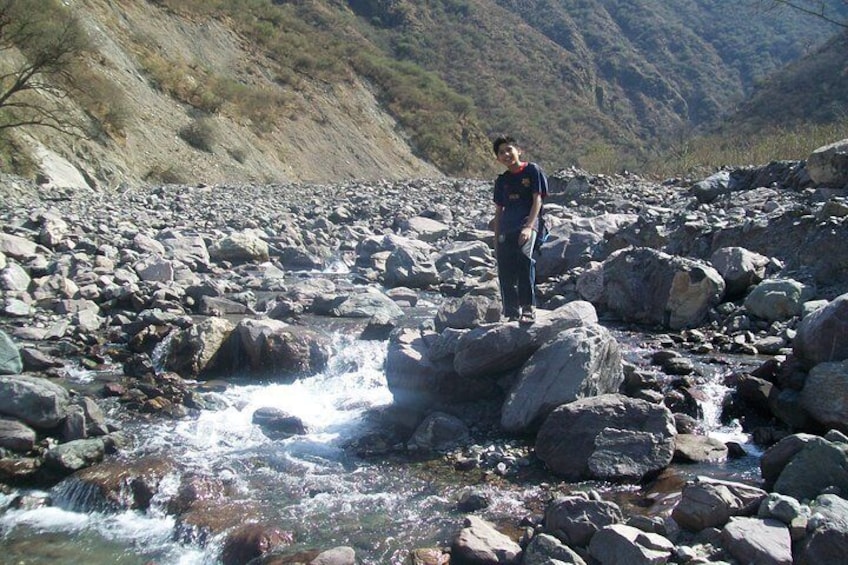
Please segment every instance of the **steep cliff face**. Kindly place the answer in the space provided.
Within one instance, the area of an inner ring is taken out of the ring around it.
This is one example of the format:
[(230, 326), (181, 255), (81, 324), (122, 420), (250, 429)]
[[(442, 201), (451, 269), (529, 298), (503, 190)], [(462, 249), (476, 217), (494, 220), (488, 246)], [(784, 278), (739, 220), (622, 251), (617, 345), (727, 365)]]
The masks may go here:
[[(322, 181), (361, 178), (401, 178), (442, 176), (437, 169), (415, 155), (392, 117), (382, 109), (369, 85), (354, 77), (331, 84), (301, 76), (297, 90), (278, 83), (270, 70), (274, 66), (232, 30), (226, 21), (211, 19), (188, 19), (147, 2), (113, 2), (106, 0), (78, 0), (71, 5), (94, 39), (97, 56), (91, 63), (94, 71), (116, 85), (121, 97), (112, 101), (125, 124), (120, 133), (93, 141), (71, 138), (46, 130), (30, 130), (22, 139), (43, 162), (42, 173), (58, 183), (73, 183), (66, 164), (77, 168), (90, 185), (106, 188), (145, 180), (196, 183), (303, 181)], [(258, 118), (235, 116), (225, 111), (201, 118), (188, 106), (176, 100), (155, 83), (140, 63), (144, 52), (155, 52), (182, 63), (183, 68), (198, 70), (196, 77), (187, 73), (180, 79), (189, 83), (210, 75), (228, 76), (274, 94), (266, 107), (257, 109), (257, 115), (267, 114), (267, 125)], [(199, 150), (185, 140), (185, 131), (202, 124), (205, 144)]]

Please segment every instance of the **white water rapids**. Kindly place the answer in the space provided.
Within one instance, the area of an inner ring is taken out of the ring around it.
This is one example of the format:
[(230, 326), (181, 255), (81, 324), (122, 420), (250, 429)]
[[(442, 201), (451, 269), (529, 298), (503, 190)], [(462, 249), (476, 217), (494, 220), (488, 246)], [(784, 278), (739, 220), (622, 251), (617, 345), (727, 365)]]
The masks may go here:
[[(455, 505), (465, 477), (440, 475), (414, 463), (365, 462), (348, 454), (341, 445), (369, 431), (366, 413), (392, 403), (383, 370), (386, 342), (356, 340), (342, 331), (336, 336), (335, 353), (326, 372), (287, 384), (245, 384), (231, 387), (220, 396), (226, 408), (177, 421), (157, 420), (135, 423), (124, 428), (135, 440), (126, 453), (129, 457), (166, 456), (179, 464), (180, 474), (191, 472), (220, 479), (239, 497), (261, 511), (262, 517), (293, 536), (292, 551), (324, 550), (340, 545), (352, 546), (362, 563), (402, 563), (409, 549), (447, 544), (463, 518)], [(180, 533), (176, 519), (165, 511), (167, 502), (177, 491), (181, 477), (177, 473), (163, 480), (148, 510), (95, 511), (61, 484), (48, 493), (22, 491), (0, 496), (0, 556), (2, 562), (28, 565), (77, 563), (211, 565), (219, 562), (223, 540), (221, 536), (202, 542)], [(310, 432), (284, 440), (269, 439), (252, 421), (253, 412), (262, 407), (275, 407), (300, 418)], [(492, 489), (492, 505), (484, 511), (484, 517), (514, 521), (528, 512), (525, 502), (537, 494), (532, 487), (517, 485), (510, 491)], [(21, 495), (31, 498), (54, 498), (53, 505), (28, 504), (19, 509), (12, 508), (12, 500)], [(735, 434), (735, 429), (719, 428), (716, 406), (707, 408), (712, 432)], [(716, 387), (714, 404), (720, 405), (721, 387)]]

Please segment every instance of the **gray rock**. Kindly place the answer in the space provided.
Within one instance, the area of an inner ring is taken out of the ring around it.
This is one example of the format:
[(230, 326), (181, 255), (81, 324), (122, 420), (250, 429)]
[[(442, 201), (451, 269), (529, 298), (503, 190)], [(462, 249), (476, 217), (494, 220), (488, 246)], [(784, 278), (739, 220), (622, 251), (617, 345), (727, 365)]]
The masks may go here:
[(848, 294), (843, 294), (835, 299), (825, 306), (815, 310), (806, 315), (798, 325), (797, 332), (793, 345), (794, 354), (811, 366), (820, 363), (832, 361), (840, 361), (848, 359)]
[(269, 376), (276, 376), (287, 379), (306, 374), (313, 374), (325, 368), (329, 359), (331, 348), (329, 338), (315, 331), (304, 328), (292, 326), (275, 320), (265, 320), (243, 319), (236, 327), (233, 334), (238, 344), (238, 351), (235, 355), (236, 360), (243, 360), (247, 365), (237, 368), (248, 369), (251, 373)]
[(791, 540), (789, 530), (785, 524), (776, 520), (745, 517), (733, 517), (723, 529), (721, 534), (722, 544), (733, 557), (742, 563), (759, 563), (772, 565), (793, 565)]
[(566, 330), (540, 348), (522, 368), (517, 381), (508, 394), (501, 413), (501, 428), (510, 433), (523, 432), (536, 427), (558, 406), (585, 397), (618, 392), (623, 379), (620, 348), (614, 337), (600, 325), (587, 325)]
[(0, 273), (0, 290), (16, 292), (27, 292), (31, 283), (31, 279), (26, 270), (16, 263), (9, 263)]
[(761, 518), (770, 518), (778, 520), (788, 526), (792, 524), (794, 520), (803, 514), (803, 510), (801, 505), (795, 498), (777, 493), (769, 493), (769, 495), (762, 501), (758, 510), (757, 516)]
[(4, 331), (0, 330), (0, 375), (19, 375), (23, 370), (23, 363), (21, 355), (18, 348), (9, 336)]
[(521, 556), (521, 547), (507, 536), (499, 532), (489, 523), (475, 516), (467, 516), (464, 521), (464, 526), (451, 542), (451, 554), (466, 563), (473, 564), (501, 565), (518, 564)]
[(641, 400), (612, 394), (582, 399), (556, 408), (544, 422), (536, 437), (536, 452), (539, 458), (555, 473), (569, 480), (600, 479), (640, 479), (659, 471), (669, 464), (673, 455), (676, 431), (671, 413), (666, 407)]
[(691, 463), (718, 462), (726, 461), (728, 456), (728, 449), (726, 445), (719, 440), (705, 436), (690, 434), (680, 434), (676, 436), (674, 460), (678, 462)]
[(398, 319), (404, 316), (403, 310), (389, 297), (378, 289), (373, 287), (368, 287), (361, 291), (351, 293), (338, 299), (330, 311), (331, 315), (339, 317), (356, 318), (371, 318), (379, 314), (391, 319)]
[(103, 460), (105, 453), (105, 445), (103, 440), (99, 438), (81, 439), (61, 444), (50, 449), (45, 455), (45, 465), (53, 471), (64, 477), (84, 468), (89, 467)]
[(27, 453), (33, 449), (36, 439), (36, 432), (32, 428), (21, 422), (13, 419), (5, 418), (0, 418), (0, 448), (10, 450), (21, 453)]
[(653, 533), (648, 533), (633, 527), (623, 524), (612, 524), (601, 529), (593, 536), (589, 545), (589, 551), (593, 558), (606, 565), (653, 565), (667, 563), (674, 549), (674, 544), (663, 536)]
[(498, 321), (489, 319), (489, 313), (492, 303), (490, 299), (480, 296), (465, 296), (460, 298), (448, 298), (440, 305), (434, 319), (436, 331), (441, 332), (447, 328), (462, 329), (469, 329), (477, 327), (484, 323)]
[(436, 412), (428, 415), (416, 429), (407, 444), (408, 448), (426, 451), (442, 451), (464, 445), (470, 438), (469, 429), (461, 419), (445, 413)]
[(422, 241), (430, 243), (436, 242), (448, 235), (449, 227), (445, 224), (439, 221), (433, 219), (420, 216), (415, 216), (401, 222), (401, 228), (404, 232), (404, 236), (408, 237), (413, 236)]
[(680, 329), (696, 327), (703, 323), (710, 308), (717, 306), (724, 293), (725, 287), (724, 281), (716, 270), (704, 262), (673, 256), (649, 248), (635, 248), (616, 253), (604, 262), (603, 282), (604, 286), (603, 301), (607, 308), (626, 321), (662, 326), (672, 329)]
[(193, 377), (212, 374), (220, 368), (235, 364), (232, 357), (228, 358), (227, 350), (223, 347), (236, 327), (231, 322), (223, 318), (208, 318), (184, 330), (178, 330), (171, 342), (166, 354), (166, 369), (176, 372), (185, 377)]
[(806, 161), (806, 168), (812, 181), (818, 185), (839, 188), (848, 186), (848, 138), (819, 148), (810, 154)]
[(820, 363), (811, 369), (805, 381), (800, 397), (801, 405), (808, 415), (825, 429), (834, 429), (848, 433), (848, 376), (848, 359), (838, 362), (830, 362)]
[(3, 232), (0, 232), (0, 250), (5, 256), (10, 257), (22, 262), (28, 261), (34, 258), (39, 253), (49, 254), (50, 251), (28, 239)]
[(254, 262), (264, 262), (269, 260), (269, 247), (267, 242), (251, 231), (244, 231), (231, 234), (216, 242), (208, 250), (210, 259), (216, 261), (227, 261), (234, 264), (240, 264)]
[(731, 299), (744, 295), (748, 288), (762, 281), (766, 273), (766, 268), (770, 262), (769, 258), (741, 247), (725, 247), (715, 251), (710, 258), (710, 262), (723, 278), (726, 284), (726, 296)]
[(407, 246), (398, 248), (390, 253), (386, 261), (384, 279), (385, 284), (389, 287), (403, 286), (413, 288), (429, 288), (439, 283), (439, 275), (429, 253)]
[(822, 438), (814, 438), (807, 442), (791, 459), (782, 470), (774, 485), (775, 492), (793, 497), (801, 501), (810, 500), (827, 491), (840, 493), (844, 496), (848, 496), (848, 446), (831, 442)]
[(818, 497), (811, 505), (811, 515), (807, 528), (807, 535), (798, 548), (796, 563), (800, 565), (816, 565), (828, 563), (843, 563), (848, 552), (848, 501), (835, 495), (828, 494)]
[(680, 527), (695, 532), (714, 527), (723, 527), (732, 516), (751, 516), (756, 513), (762, 501), (767, 495), (764, 490), (740, 483), (719, 480), (706, 477), (699, 477), (694, 481), (689, 483), (684, 487), (681, 499), (673, 510), (671, 516)]
[(46, 379), (27, 375), (15, 375), (13, 376), (0, 376), (0, 415), (16, 418), (38, 430), (52, 428), (60, 423), (66, 417), (70, 399), (68, 391), (64, 388)]
[(309, 562), (309, 565), (356, 565), (357, 562), (355, 554), (355, 550), (351, 547), (345, 546), (341, 546), (323, 551), (317, 555), (314, 559)]
[(586, 562), (573, 550), (553, 536), (543, 533), (535, 534), (525, 549), (522, 556), (522, 565), (586, 565)]
[(600, 529), (613, 524), (621, 523), (625, 520), (621, 509), (613, 502), (598, 500), (591, 500), (584, 496), (564, 496), (556, 499), (545, 508), (545, 532), (554, 536), (568, 546), (577, 547), (585, 547), (589, 545), (593, 537)]
[(301, 419), (284, 411), (274, 407), (262, 407), (253, 412), (252, 419), (252, 423), (259, 426), (265, 434), (274, 439), (284, 439), (298, 435), (303, 435), (307, 433), (307, 428)]
[(142, 281), (151, 282), (162, 282), (166, 283), (174, 281), (175, 275), (175, 271), (174, 262), (159, 256), (152, 255), (145, 258), (133, 265), (135, 272)]
[(802, 313), (803, 303), (814, 297), (815, 289), (801, 282), (789, 279), (767, 279), (755, 286), (745, 299), (744, 306), (750, 314), (767, 321), (778, 321), (787, 320)]

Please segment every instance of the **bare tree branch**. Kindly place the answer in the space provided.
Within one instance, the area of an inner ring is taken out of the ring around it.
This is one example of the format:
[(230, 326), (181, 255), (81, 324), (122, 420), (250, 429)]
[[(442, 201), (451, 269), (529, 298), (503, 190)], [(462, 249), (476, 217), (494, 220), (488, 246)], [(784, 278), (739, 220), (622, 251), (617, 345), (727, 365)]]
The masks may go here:
[(772, 4), (784, 6), (805, 14), (844, 28), (848, 28), (848, 0), (843, 0), (841, 3), (846, 6), (846, 11), (841, 13), (834, 6), (837, 2), (828, 2), (824, 0), (767, 0)]

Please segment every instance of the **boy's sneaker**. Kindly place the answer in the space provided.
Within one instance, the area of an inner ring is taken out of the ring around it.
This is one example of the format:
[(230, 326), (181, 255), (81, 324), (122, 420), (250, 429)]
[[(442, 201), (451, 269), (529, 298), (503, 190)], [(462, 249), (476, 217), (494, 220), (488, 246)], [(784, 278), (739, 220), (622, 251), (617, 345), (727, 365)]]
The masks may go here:
[(535, 322), (535, 308), (531, 306), (523, 309), (521, 315), (518, 320), (520, 324), (531, 324)]

